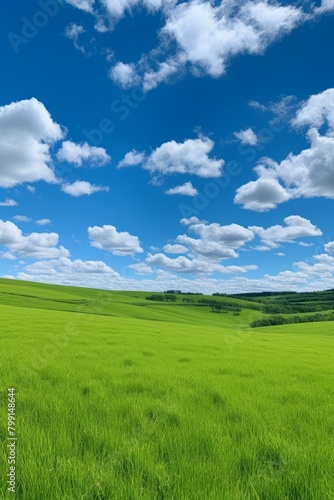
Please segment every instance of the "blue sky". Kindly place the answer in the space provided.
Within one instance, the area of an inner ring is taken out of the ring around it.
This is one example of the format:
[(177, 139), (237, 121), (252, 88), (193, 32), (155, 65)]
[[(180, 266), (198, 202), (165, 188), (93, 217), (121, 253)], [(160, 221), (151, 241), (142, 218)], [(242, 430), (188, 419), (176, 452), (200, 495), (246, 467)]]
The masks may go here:
[(235, 1), (119, 0), (41, 0), (8, 4), (0, 21), (2, 66), (0, 113), (0, 276), (34, 281), (120, 289), (162, 290), (169, 288), (210, 293), (267, 290), (314, 290), (334, 287), (334, 233), (332, 219), (334, 192), (334, 129), (333, 0), (288, 2), (250, 0), (241, 4)]

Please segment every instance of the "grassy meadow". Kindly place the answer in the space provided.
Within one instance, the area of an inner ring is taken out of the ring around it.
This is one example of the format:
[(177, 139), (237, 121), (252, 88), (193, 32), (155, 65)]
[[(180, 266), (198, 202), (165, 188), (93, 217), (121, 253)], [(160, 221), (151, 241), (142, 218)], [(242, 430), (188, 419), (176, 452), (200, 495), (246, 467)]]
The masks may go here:
[(26, 500), (198, 500), (291, 500), (322, 500), (334, 498), (334, 322), (295, 324), (250, 329), (250, 322), (263, 317), (255, 302), (246, 298), (217, 297), (215, 299), (240, 305), (240, 313), (214, 314), (207, 306), (183, 302), (183, 295), (172, 303), (147, 301), (145, 292), (113, 292), (0, 280), (0, 383), (1, 393), (0, 426), (1, 442), (7, 443), (7, 387), (16, 387), (16, 419), (17, 433), (16, 494), (6, 492), (7, 457), (8, 451), (5, 445), (1, 448), (0, 469), (1, 484), (0, 499), (14, 498)]

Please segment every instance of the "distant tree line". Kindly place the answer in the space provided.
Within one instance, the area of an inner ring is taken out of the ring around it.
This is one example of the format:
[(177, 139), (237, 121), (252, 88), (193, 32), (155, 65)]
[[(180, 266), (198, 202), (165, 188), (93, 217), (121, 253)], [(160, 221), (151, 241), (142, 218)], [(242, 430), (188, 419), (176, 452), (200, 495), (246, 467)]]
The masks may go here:
[(160, 302), (168, 301), (171, 302), (175, 302), (177, 301), (177, 297), (173, 294), (167, 294), (163, 295), (159, 294), (153, 294), (155, 295), (148, 296), (147, 295), (146, 300), (150, 300)]
[(248, 299), (251, 298), (262, 297), (284, 295), (297, 294), (297, 292), (291, 291), (283, 291), (279, 292), (273, 291), (266, 291), (262, 292), (253, 292), (238, 294), (232, 294), (229, 296), (233, 297), (242, 298), (244, 297)]
[(235, 313), (240, 313), (241, 309), (241, 307), (231, 302), (223, 302), (210, 299), (201, 299), (197, 302), (200, 304), (207, 305), (211, 307), (211, 311), (214, 312), (220, 312), (227, 311), (225, 312), (231, 311)]
[(168, 290), (163, 293), (171, 294), (175, 294), (190, 295), (203, 295), (203, 293), (197, 292), (183, 292), (179, 290)]
[(264, 304), (262, 307), (262, 311), (267, 314), (290, 314), (295, 313), (318, 312), (334, 309), (334, 303), (321, 304), (291, 303), (293, 304), (285, 303), (273, 303), (271, 304)]
[(288, 317), (278, 316), (274, 316), (267, 318), (263, 318), (252, 322), (250, 325), (253, 328), (261, 327), (266, 326), (271, 326), (289, 324), (304, 323), (313, 322), (334, 321), (334, 312), (328, 314), (319, 314), (304, 316), (298, 316)]
[[(195, 303), (199, 305), (209, 306), (212, 312), (222, 313), (221, 312), (226, 313), (230, 311), (235, 315), (239, 315), (241, 311), (241, 307), (235, 303), (229, 302), (224, 302), (205, 298), (199, 299), (196, 303), (194, 299), (188, 297), (184, 297), (181, 302), (189, 304)], [(176, 294), (164, 293), (166, 294), (154, 294), (146, 297), (146, 300), (149, 300), (157, 302), (176, 302), (177, 300)]]

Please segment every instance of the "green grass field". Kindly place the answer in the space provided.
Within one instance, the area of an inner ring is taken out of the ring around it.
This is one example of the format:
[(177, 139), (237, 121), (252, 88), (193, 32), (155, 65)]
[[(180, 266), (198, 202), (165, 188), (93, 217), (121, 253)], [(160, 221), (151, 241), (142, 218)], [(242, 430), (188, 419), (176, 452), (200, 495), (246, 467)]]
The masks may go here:
[[(145, 300), (144, 292), (112, 292), (0, 280), (1, 354), (0, 378), (1, 396), (0, 431), (2, 443), (0, 466), (1, 484), (0, 497), (30, 500), (95, 500), (100, 499), (131, 500), (207, 500), (243, 500), (334, 499), (334, 407), (333, 386), (334, 364), (334, 321), (250, 329), (250, 322), (263, 316), (245, 299), (219, 298), (242, 306), (240, 315), (211, 313), (208, 307), (184, 304), (180, 298), (174, 303), (156, 303)], [(17, 429), (16, 494), (7, 492), (7, 390), (10, 386), (16, 389), (16, 423)]]

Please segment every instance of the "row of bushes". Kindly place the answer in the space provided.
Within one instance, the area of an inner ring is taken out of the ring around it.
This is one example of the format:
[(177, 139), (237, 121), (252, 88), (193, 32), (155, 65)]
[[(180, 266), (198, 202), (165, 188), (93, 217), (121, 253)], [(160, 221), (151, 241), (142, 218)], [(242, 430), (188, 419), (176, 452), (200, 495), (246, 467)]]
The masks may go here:
[[(231, 311), (235, 314), (239, 316), (241, 309), (239, 306), (233, 303), (223, 302), (218, 301), (210, 299), (199, 299), (198, 304), (210, 306), (212, 312), (226, 312)], [(150, 300), (158, 302), (170, 301), (171, 302), (176, 302), (177, 298), (175, 294), (167, 294), (167, 293), (163, 295), (161, 294), (156, 294), (146, 297), (146, 300)], [(185, 303), (195, 303), (195, 300), (190, 298), (184, 298), (181, 300)]]
[(301, 303), (297, 304), (286, 304), (279, 303), (281, 304), (267, 304), (262, 306), (262, 311), (267, 314), (287, 314), (296, 313), (317, 312), (329, 310), (334, 309), (334, 303), (322, 304), (309, 304), (309, 305)]
[(222, 310), (232, 311), (239, 312), (241, 311), (241, 307), (238, 305), (234, 303), (230, 302), (222, 302), (210, 299), (200, 299), (197, 303), (202, 304)]
[(168, 301), (172, 302), (176, 302), (177, 301), (177, 297), (173, 294), (167, 294), (163, 295), (159, 294), (155, 294), (155, 295), (148, 296), (147, 295), (146, 300), (150, 300), (160, 302)]
[(298, 316), (288, 317), (278, 316), (274, 316), (267, 318), (263, 318), (252, 322), (250, 325), (253, 328), (259, 327), (289, 324), (304, 323), (311, 322), (334, 321), (334, 313), (324, 315), (318, 314), (306, 316)]

